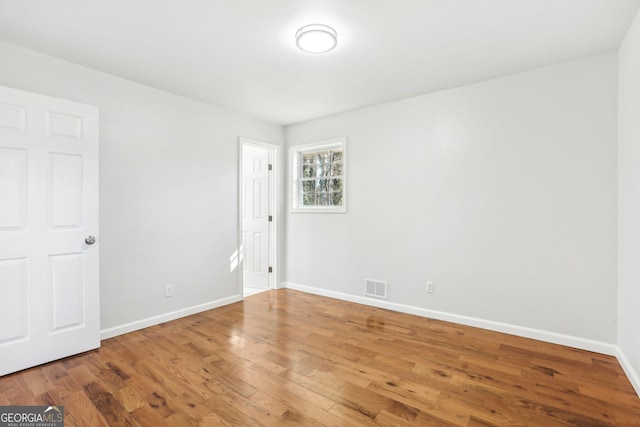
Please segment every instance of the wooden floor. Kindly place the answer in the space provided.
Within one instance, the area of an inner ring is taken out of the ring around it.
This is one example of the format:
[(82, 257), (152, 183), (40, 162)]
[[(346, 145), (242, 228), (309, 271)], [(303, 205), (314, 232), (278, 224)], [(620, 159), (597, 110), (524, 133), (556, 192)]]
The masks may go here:
[(101, 349), (0, 378), (0, 405), (65, 405), (66, 426), (193, 426), (347, 426), (351, 425), (420, 426), (640, 426), (640, 402), (615, 358), (484, 330), (397, 313), (288, 290), (260, 293), (238, 303), (103, 341)]

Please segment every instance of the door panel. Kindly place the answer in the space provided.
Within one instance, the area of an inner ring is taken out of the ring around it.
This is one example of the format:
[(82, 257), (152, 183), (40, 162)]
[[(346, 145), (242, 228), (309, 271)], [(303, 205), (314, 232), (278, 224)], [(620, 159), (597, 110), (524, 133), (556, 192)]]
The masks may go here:
[(61, 154), (49, 154), (50, 186), (50, 196), (51, 228), (77, 228), (82, 226), (82, 170), (83, 166), (82, 157), (77, 155)]
[(5, 103), (0, 102), (0, 128), (13, 129), (20, 131), (24, 131), (26, 124), (26, 109), (24, 106)]
[(53, 324), (52, 331), (57, 332), (67, 328), (82, 326), (84, 323), (84, 314), (86, 310), (84, 299), (84, 289), (85, 285), (83, 277), (83, 253), (74, 254), (50, 256), (50, 281), (52, 289), (52, 296)]
[(50, 139), (57, 138), (70, 138), (79, 142), (83, 141), (82, 140), (83, 118), (81, 117), (71, 115), (53, 111), (49, 111), (47, 115), (48, 135)]
[(26, 224), (26, 174), (27, 154), (25, 150), (9, 149), (0, 149), (0, 193), (4, 199), (0, 213), (0, 230), (23, 230)]
[(253, 232), (253, 246), (252, 250), (253, 266), (253, 271), (256, 272), (262, 273), (264, 272), (262, 264), (262, 232)]
[[(264, 177), (261, 176), (257, 179), (253, 179), (253, 219), (257, 221), (263, 220), (262, 211), (263, 206), (262, 201), (262, 188), (264, 184)], [(258, 175), (260, 172), (260, 168), (257, 171)], [(254, 175), (256, 175), (256, 171), (254, 171)]]
[(5, 374), (95, 348), (99, 346), (99, 299), (98, 244), (88, 245), (83, 240), (89, 235), (98, 235), (98, 111), (95, 107), (8, 88), (0, 87), (0, 293), (0, 376)]
[(28, 320), (27, 315), (28, 293), (27, 272), (28, 270), (27, 259), (17, 259), (0, 261), (0, 291), (3, 296), (0, 300), (0, 345), (9, 343), (25, 339), (28, 334)]

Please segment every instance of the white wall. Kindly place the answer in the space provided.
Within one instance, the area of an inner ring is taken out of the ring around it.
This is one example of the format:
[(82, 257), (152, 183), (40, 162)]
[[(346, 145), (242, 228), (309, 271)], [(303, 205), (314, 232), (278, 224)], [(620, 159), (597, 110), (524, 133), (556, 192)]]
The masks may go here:
[[(336, 136), (347, 136), (349, 155), (349, 209), (347, 215), (288, 214), (284, 281), (361, 297), (364, 277), (390, 281), (390, 302), (610, 343), (616, 341), (616, 189), (616, 54), (608, 54), (305, 123), (285, 129), (288, 146)], [(0, 84), (96, 105), (101, 110), (101, 243), (102, 329), (108, 329), (231, 297), (239, 293), (238, 274), (229, 270), (229, 259), (237, 244), (237, 138), (242, 136), (279, 144), (283, 138), (281, 127), (137, 84), (8, 44), (0, 41)], [(640, 244), (636, 211), (640, 208), (636, 177), (640, 155), (637, 120), (624, 119), (638, 113), (638, 22), (621, 50), (620, 249), (620, 345), (638, 370), (640, 350), (631, 333), (639, 321), (631, 302), (637, 300), (639, 272), (632, 258)], [(436, 293), (428, 296), (423, 289), (425, 280), (436, 280)], [(175, 285), (175, 297), (164, 299), (163, 286), (169, 282)]]
[[(237, 247), (237, 179), (238, 137), (242, 136), (281, 145), (283, 138), (282, 127), (254, 120), (239, 114), (144, 86), (5, 43), (0, 41), (0, 85), (96, 105), (100, 108), (100, 176), (101, 326), (103, 330), (117, 327), (142, 320), (191, 307), (214, 302), (239, 294), (238, 271), (230, 272), (230, 257)], [(164, 284), (174, 284), (175, 297), (164, 298)]]
[(640, 394), (640, 223), (640, 14), (638, 14), (619, 51), (619, 237), (618, 344), (624, 356), (627, 370), (636, 390)]
[[(388, 280), (390, 302), (610, 344), (616, 342), (617, 232), (617, 53), (607, 54), (325, 118), (284, 128), (288, 146), (339, 136), (348, 137), (348, 214), (288, 214), (286, 280), (293, 287), (303, 285), (317, 290), (363, 296), (363, 278)], [(436, 292), (430, 296), (424, 292), (424, 281), (434, 279)]]

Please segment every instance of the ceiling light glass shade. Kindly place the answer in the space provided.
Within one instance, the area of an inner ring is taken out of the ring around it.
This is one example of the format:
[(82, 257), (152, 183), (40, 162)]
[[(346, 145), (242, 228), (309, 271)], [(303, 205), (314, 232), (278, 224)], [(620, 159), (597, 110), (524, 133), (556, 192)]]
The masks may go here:
[(296, 32), (296, 45), (302, 50), (308, 53), (325, 53), (335, 48), (337, 44), (337, 34), (335, 30), (328, 26), (320, 24), (305, 25)]

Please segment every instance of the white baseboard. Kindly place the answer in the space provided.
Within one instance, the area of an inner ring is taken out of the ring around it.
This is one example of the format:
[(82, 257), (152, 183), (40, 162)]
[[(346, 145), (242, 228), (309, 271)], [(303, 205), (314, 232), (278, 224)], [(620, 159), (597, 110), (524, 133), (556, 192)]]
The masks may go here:
[(283, 284), (286, 288), (361, 304), (419, 316), (429, 318), (495, 331), (576, 348), (608, 355), (616, 356), (618, 352), (616, 345), (608, 343), (547, 331), (476, 318), (407, 305), (353, 295), (294, 283), (288, 282)]
[(617, 352), (616, 356), (619, 362), (637, 394), (640, 398), (640, 376), (638, 372), (634, 369), (629, 360), (625, 355), (621, 349), (617, 346)]
[(233, 296), (224, 298), (170, 312), (121, 325), (101, 330), (101, 340), (103, 340), (152, 326), (187, 316), (223, 306), (243, 300), (243, 295), (235, 295)]

